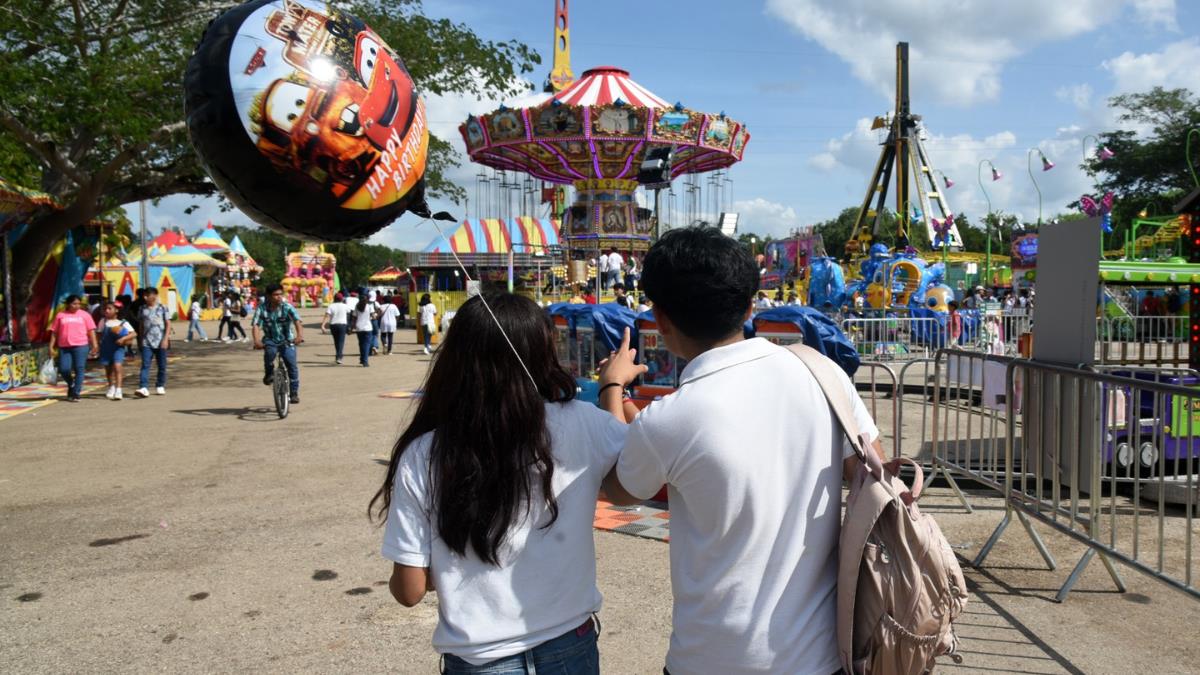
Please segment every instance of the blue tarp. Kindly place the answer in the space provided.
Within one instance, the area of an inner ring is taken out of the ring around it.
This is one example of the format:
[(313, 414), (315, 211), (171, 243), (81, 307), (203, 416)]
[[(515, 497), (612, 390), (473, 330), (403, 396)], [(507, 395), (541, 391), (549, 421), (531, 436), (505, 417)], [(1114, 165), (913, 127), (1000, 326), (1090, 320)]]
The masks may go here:
[(860, 364), (860, 358), (856, 348), (833, 319), (812, 307), (788, 305), (770, 309), (755, 316), (752, 321), (756, 327), (760, 321), (767, 321), (793, 324), (800, 329), (803, 342), (836, 362), (847, 374), (853, 376)]
[(546, 308), (551, 316), (564, 316), (573, 336), (577, 327), (593, 328), (596, 336), (608, 351), (616, 350), (621, 342), (625, 327), (631, 330), (631, 345), (636, 345), (635, 311), (616, 303), (608, 303), (601, 305), (557, 303)]

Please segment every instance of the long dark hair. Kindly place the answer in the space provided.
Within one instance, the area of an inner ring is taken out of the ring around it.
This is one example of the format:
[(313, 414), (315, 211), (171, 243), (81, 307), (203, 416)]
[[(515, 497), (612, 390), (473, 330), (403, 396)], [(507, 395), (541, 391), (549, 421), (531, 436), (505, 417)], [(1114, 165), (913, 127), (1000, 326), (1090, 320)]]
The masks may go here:
[(564, 402), (575, 398), (575, 381), (556, 359), (553, 325), (547, 314), (530, 299), (511, 294), (489, 294), (486, 302), (528, 368), (527, 375), (479, 296), (471, 298), (459, 309), (434, 362), (412, 420), (395, 444), (385, 480), (368, 507), (380, 521), (387, 520), (397, 468), (405, 451), (421, 436), (432, 431), (429, 470), (431, 497), (438, 534), (452, 552), (464, 556), (469, 548), (484, 562), (499, 565), (499, 551), (512, 525), (528, 513), (534, 496), (544, 500), (551, 517), (541, 527), (548, 527), (557, 520), (558, 506), (552, 491), (553, 462), (550, 435), (546, 425), (545, 402)]

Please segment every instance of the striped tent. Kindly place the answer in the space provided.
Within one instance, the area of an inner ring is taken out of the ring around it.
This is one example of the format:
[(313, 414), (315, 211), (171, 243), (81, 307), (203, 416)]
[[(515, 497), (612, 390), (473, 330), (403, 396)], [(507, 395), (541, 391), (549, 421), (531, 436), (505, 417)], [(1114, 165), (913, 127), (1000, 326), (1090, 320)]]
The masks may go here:
[(463, 221), (458, 228), (444, 237), (438, 236), (422, 251), (426, 253), (446, 253), (453, 252), (462, 254), (485, 253), (507, 253), (511, 250), (515, 253), (537, 254), (546, 252), (547, 248), (559, 246), (558, 230), (559, 224), (557, 220), (521, 216), (507, 221), (500, 219), (479, 219)]
[(610, 66), (602, 66), (585, 71), (581, 78), (554, 96), (555, 99), (569, 105), (609, 105), (619, 100), (636, 107), (649, 108), (669, 108), (669, 104), (631, 79), (628, 71)]
[(198, 249), (213, 254), (224, 253), (230, 251), (230, 246), (223, 240), (215, 229), (211, 221), (209, 221), (204, 229), (192, 242), (193, 246)]

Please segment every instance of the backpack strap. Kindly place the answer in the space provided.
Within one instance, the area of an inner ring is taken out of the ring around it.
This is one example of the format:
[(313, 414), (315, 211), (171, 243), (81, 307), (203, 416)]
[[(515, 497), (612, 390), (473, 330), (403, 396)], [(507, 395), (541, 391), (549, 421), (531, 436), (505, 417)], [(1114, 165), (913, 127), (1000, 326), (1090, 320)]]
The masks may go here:
[(803, 343), (796, 343), (786, 348), (802, 361), (815, 378), (834, 414), (858, 457), (877, 480), (883, 480), (883, 470), (882, 461), (870, 446), (870, 439), (861, 432), (854, 417), (850, 401), (845, 392), (836, 363)]

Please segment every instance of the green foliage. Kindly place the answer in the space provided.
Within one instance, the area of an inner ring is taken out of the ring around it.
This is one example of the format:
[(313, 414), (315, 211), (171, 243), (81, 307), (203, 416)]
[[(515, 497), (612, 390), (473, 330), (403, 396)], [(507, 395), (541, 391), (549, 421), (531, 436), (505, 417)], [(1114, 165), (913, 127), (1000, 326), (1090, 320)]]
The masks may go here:
[[(1156, 87), (1147, 92), (1120, 95), (1109, 99), (1109, 106), (1123, 111), (1117, 116), (1120, 121), (1134, 124), (1145, 131), (1140, 134), (1125, 129), (1098, 134), (1100, 141), (1115, 153), (1114, 157), (1102, 161), (1093, 155), (1082, 166), (1095, 180), (1097, 195), (1112, 190), (1117, 197), (1113, 210), (1114, 240), (1121, 240), (1131, 221), (1140, 211), (1145, 210), (1152, 215), (1170, 214), (1171, 205), (1194, 187), (1185, 156), (1186, 137), (1189, 130), (1200, 128), (1200, 99), (1187, 89), (1166, 89)], [(1192, 163), (1200, 165), (1200, 157), (1195, 157)], [(1192, 143), (1194, 153), (1200, 143)]]

